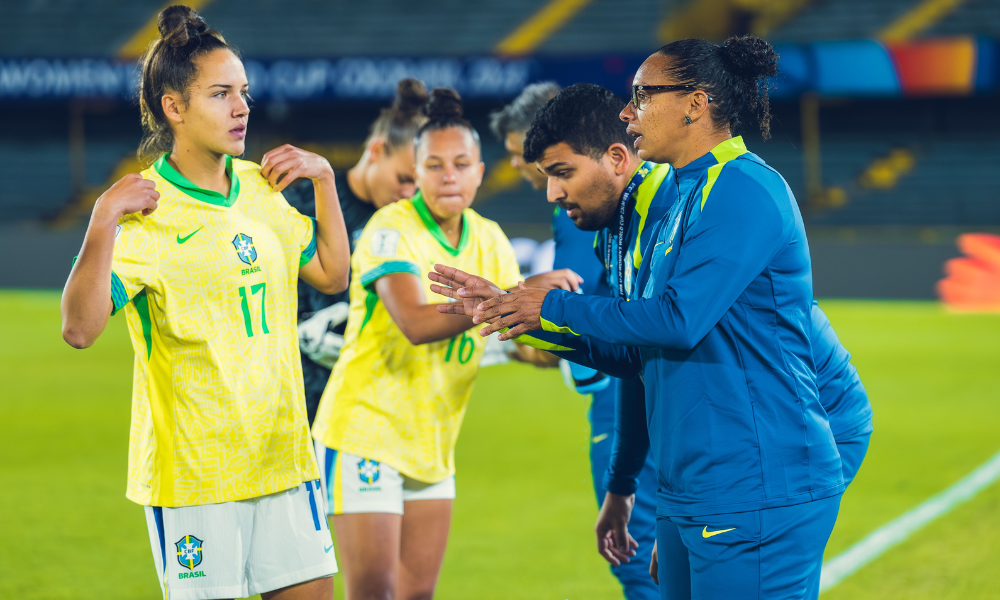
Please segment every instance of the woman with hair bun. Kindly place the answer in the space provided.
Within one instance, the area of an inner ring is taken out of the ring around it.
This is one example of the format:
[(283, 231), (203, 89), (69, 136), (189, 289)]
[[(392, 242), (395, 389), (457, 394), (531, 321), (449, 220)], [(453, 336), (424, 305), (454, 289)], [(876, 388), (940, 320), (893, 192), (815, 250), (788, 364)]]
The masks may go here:
[[(520, 277), (514, 250), (498, 225), (470, 209), (484, 174), (478, 133), (462, 115), (462, 100), (453, 89), (434, 89), (427, 107), (427, 119), (415, 137), (416, 195), (379, 209), (365, 227), (352, 257), (350, 311), (344, 345), (320, 404), (313, 428), (340, 553), (347, 596), (353, 599), (419, 599), (432, 597), (444, 555), (456, 493), (454, 448), (486, 341), (466, 333), (473, 324), (469, 317), (440, 314), (435, 307), (448, 299), (429, 292), (424, 280), (435, 263), (450, 262), (488, 275), (505, 287), (515, 287)], [(565, 271), (541, 276), (534, 284), (572, 286), (577, 276)]]
[[(844, 482), (842, 461), (818, 393), (811, 341), (813, 291), (808, 242), (797, 202), (781, 175), (745, 147), (742, 137), (734, 137), (745, 119), (756, 125), (765, 141), (770, 137), (769, 86), (777, 71), (777, 54), (765, 40), (747, 35), (730, 38), (720, 45), (700, 40), (683, 40), (663, 46), (643, 63), (634, 80), (632, 100), (621, 113), (641, 158), (674, 164), (681, 198), (662, 225), (657, 241), (664, 250), (653, 255), (650, 280), (660, 279), (644, 292), (640, 308), (663, 307), (661, 318), (637, 321), (660, 335), (656, 344), (626, 336), (606, 339), (645, 347), (643, 359), (656, 372), (646, 390), (659, 398), (659, 414), (649, 430), (660, 473), (655, 574), (665, 598), (818, 598), (823, 554), (838, 513)], [(627, 521), (627, 499), (619, 495), (601, 520), (610, 533)], [(609, 550), (628, 535), (620, 531), (607, 540)], [(624, 435), (646, 423), (622, 423)], [(628, 462), (628, 446), (618, 460)]]
[[(376, 210), (399, 200), (412, 197), (417, 192), (414, 177), (414, 138), (418, 129), (427, 121), (425, 110), (429, 96), (423, 83), (416, 79), (408, 78), (399, 81), (393, 105), (383, 109), (371, 126), (363, 154), (358, 163), (346, 171), (335, 173), (335, 182), (341, 210), (344, 216), (352, 253), (365, 226)], [(343, 336), (349, 311), (349, 296), (346, 290), (338, 294), (327, 295), (300, 280), (298, 299), (299, 336), (308, 415), (311, 425), (319, 402), (344, 342)], [(303, 179), (283, 191), (288, 203), (307, 216), (315, 216), (315, 191), (311, 181)]]
[[(241, 59), (225, 39), (188, 6), (173, 5), (159, 13), (159, 37), (146, 52), (141, 71), (139, 99), (145, 135), (138, 153), (149, 169), (125, 176), (97, 200), (81, 251), (66, 285), (62, 300), (63, 338), (75, 348), (89, 347), (103, 331), (110, 316), (124, 309), (135, 354), (127, 498), (144, 506), (154, 560), (164, 597), (173, 600), (233, 598), (259, 594), (267, 600), (333, 599), (332, 575), (337, 571), (306, 414), (296, 327), (296, 283), (300, 278), (324, 293), (337, 293), (348, 285), (349, 246), (329, 162), (314, 154), (287, 145), (265, 154), (262, 166), (235, 158), (244, 152), (249, 112), (248, 82)], [(287, 204), (280, 191), (299, 176), (310, 179), (315, 189), (316, 219), (303, 216)]]
[[(509, 327), (500, 339), (531, 335), (574, 350), (556, 354), (621, 378), (643, 374), (646, 407), (620, 409), (615, 431), (618, 442), (605, 483), (608, 490), (596, 527), (598, 550), (610, 562), (631, 560), (635, 543), (626, 532), (639, 468), (650, 444), (658, 474), (656, 543), (659, 558), (656, 573), (663, 599), (817, 598), (823, 553), (837, 517), (846, 472), (854, 472), (863, 452), (845, 469), (819, 396), (811, 342), (813, 292), (808, 242), (796, 200), (782, 177), (733, 135), (746, 115), (769, 136), (768, 82), (777, 72), (777, 56), (769, 43), (750, 35), (717, 44), (701, 40), (684, 40), (665, 45), (644, 61), (634, 78), (631, 101), (620, 113), (641, 159), (674, 165), (680, 198), (656, 227), (654, 251), (645, 256), (628, 299), (609, 299), (527, 288), (500, 296), (464, 273), (435, 278), (456, 289), (442, 292), (465, 302), (440, 309), (458, 312), (487, 296), (471, 313), (478, 322), (490, 322), (481, 335)], [(857, 414), (841, 416), (864, 426), (870, 410), (866, 397), (852, 404)]]

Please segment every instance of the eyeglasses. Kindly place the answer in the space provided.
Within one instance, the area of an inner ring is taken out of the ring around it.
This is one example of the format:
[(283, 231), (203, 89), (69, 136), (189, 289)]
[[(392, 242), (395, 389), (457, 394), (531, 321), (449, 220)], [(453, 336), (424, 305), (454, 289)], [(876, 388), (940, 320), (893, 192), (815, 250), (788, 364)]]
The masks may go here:
[[(650, 92), (664, 92), (683, 91), (692, 92), (698, 89), (696, 86), (688, 85), (632, 85), (631, 103), (639, 110), (643, 110), (647, 108), (652, 96)], [(709, 103), (713, 100), (711, 96), (707, 96)]]

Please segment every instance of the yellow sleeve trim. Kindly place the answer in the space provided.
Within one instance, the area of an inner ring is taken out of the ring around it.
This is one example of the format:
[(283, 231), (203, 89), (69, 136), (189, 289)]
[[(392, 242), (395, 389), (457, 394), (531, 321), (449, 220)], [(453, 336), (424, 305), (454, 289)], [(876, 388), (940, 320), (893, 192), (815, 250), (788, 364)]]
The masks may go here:
[(542, 317), (540, 317), (540, 320), (543, 330), (548, 332), (557, 333), (570, 334), (576, 336), (580, 335), (573, 331), (568, 327), (562, 326), (558, 326)]
[(527, 334), (514, 338), (515, 342), (540, 350), (551, 351), (574, 351), (574, 349), (545, 341), (535, 338)]

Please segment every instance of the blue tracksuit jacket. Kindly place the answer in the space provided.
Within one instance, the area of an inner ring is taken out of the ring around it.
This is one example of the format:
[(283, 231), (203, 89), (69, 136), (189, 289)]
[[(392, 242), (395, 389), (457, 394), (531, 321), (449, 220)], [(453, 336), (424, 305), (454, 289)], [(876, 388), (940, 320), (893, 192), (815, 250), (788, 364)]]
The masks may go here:
[(655, 244), (646, 251), (630, 298), (585, 298), (556, 290), (547, 295), (541, 312), (545, 344), (572, 359), (621, 377), (642, 373), (646, 391), (646, 419), (651, 447), (658, 470), (658, 514), (665, 516), (708, 515), (785, 506), (840, 494), (844, 489), (840, 459), (824, 408), (820, 405), (810, 341), (812, 297), (811, 268), (804, 226), (793, 195), (780, 175), (745, 148), (741, 138), (732, 138), (674, 173), (680, 199), (657, 227)]
[[(554, 270), (566, 268), (571, 269), (584, 279), (580, 287), (580, 294), (607, 297), (612, 294), (602, 264), (594, 257), (593, 250), (596, 233), (579, 230), (565, 211), (557, 207), (554, 211), (552, 225), (555, 250), (553, 265)], [(612, 378), (594, 369), (571, 362), (569, 363), (577, 393), (585, 394), (605, 392), (613, 394)]]
[[(838, 445), (855, 435), (871, 432), (873, 410), (856, 368), (850, 363), (851, 355), (840, 342), (827, 316), (814, 300), (811, 311), (811, 343), (820, 402), (827, 414), (831, 430)], [(615, 451), (604, 481), (604, 488), (620, 495), (631, 495), (639, 488), (638, 476), (649, 448), (644, 402), (624, 398), (618, 403), (615, 433)], [(845, 461), (845, 471), (849, 465), (853, 474), (861, 463), (848, 465)]]
[(813, 356), (817, 377), (817, 385), (821, 402), (828, 415), (830, 427), (835, 439), (840, 440), (841, 436), (863, 427), (872, 421), (872, 408), (866, 391), (861, 381), (856, 368), (851, 364), (851, 355), (841, 343), (832, 327), (828, 317), (814, 300), (811, 312), (811, 339)]

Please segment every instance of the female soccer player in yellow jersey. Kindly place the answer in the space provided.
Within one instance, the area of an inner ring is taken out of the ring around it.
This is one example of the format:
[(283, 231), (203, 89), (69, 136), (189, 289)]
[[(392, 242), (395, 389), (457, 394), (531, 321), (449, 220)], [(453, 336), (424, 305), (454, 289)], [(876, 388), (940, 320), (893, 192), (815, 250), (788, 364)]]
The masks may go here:
[[(376, 210), (399, 200), (412, 197), (416, 191), (414, 176), (414, 135), (426, 121), (424, 111), (429, 97), (423, 82), (407, 77), (399, 82), (393, 104), (383, 110), (371, 125), (362, 158), (349, 170), (335, 173), (337, 194), (353, 252), (362, 231)], [(343, 344), (349, 307), (348, 291), (329, 296), (300, 281), (298, 302), (299, 334), (307, 412), (312, 424), (321, 397)], [(303, 178), (282, 191), (288, 203), (307, 216), (315, 215), (315, 190), (311, 182)]]
[[(139, 96), (145, 134), (139, 156), (153, 166), (119, 181), (96, 202), (83, 247), (65, 288), (62, 305), (64, 339), (77, 348), (89, 347), (105, 328), (109, 316), (124, 308), (135, 353), (127, 498), (145, 506), (154, 560), (164, 597), (170, 600), (236, 598), (259, 593), (268, 600), (332, 599), (336, 563), (306, 417), (296, 330), (296, 284), (299, 277), (325, 292), (336, 292), (347, 286), (348, 244), (329, 163), (317, 156), (286, 145), (265, 155), (262, 166), (233, 158), (243, 153), (248, 114), (247, 81), (242, 62), (221, 37), (187, 6), (170, 6), (159, 15), (160, 38), (150, 46), (142, 66)], [(317, 219), (305, 218), (287, 204), (279, 191), (298, 176), (312, 179), (316, 188)]]
[[(313, 427), (339, 547), (347, 596), (353, 600), (392, 598), (398, 600), (432, 597), (446, 546), (455, 491), (454, 447), (486, 340), (465, 333), (473, 325), (470, 318), (439, 313), (434, 305), (447, 299), (430, 293), (422, 279), (441, 261), (478, 266), (505, 286), (514, 287), (520, 278), (514, 251), (499, 227), (470, 209), (484, 172), (478, 134), (462, 116), (462, 101), (452, 89), (433, 89), (428, 107), (428, 121), (415, 136), (417, 195), (380, 209), (370, 220), (356, 246), (352, 259), (350, 309), (344, 347), (322, 398)], [(540, 275), (539, 285), (574, 288), (580, 280), (570, 271)]]

